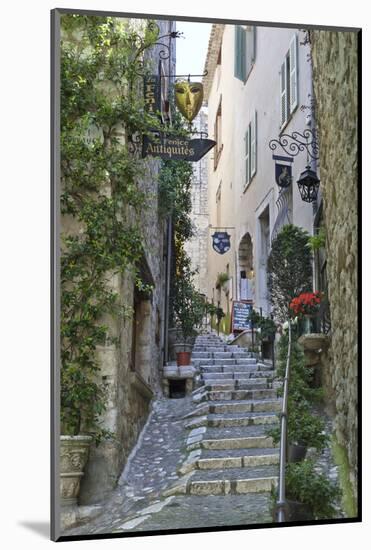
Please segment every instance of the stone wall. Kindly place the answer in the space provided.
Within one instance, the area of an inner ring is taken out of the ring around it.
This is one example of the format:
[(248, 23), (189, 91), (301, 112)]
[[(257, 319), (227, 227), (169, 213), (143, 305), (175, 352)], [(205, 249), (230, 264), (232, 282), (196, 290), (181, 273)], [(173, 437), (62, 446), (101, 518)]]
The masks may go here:
[[(194, 236), (186, 243), (185, 248), (191, 259), (192, 268), (199, 271), (195, 276), (194, 281), (197, 290), (203, 294), (207, 295), (208, 286), (207, 255), (210, 236), (209, 225), (208, 202), (207, 155), (199, 161), (193, 164), (193, 173), (191, 193), (192, 207), (191, 218), (194, 225)], [(208, 119), (206, 111), (202, 109), (193, 122), (198, 131), (208, 132)]]
[[(98, 447), (92, 445), (81, 486), (79, 505), (101, 502), (115, 486), (124, 467), (131, 450), (135, 444), (149, 414), (152, 398), (161, 393), (161, 377), (163, 362), (164, 340), (165, 280), (164, 245), (165, 225), (158, 212), (158, 175), (160, 164), (159, 159), (147, 159), (139, 186), (145, 195), (148, 202), (137, 217), (136, 222), (141, 228), (144, 247), (144, 255), (141, 263), (142, 279), (154, 287), (148, 300), (142, 297), (137, 310), (136, 318), (130, 317), (123, 319), (116, 317), (108, 317), (103, 320), (110, 328), (110, 335), (118, 338), (119, 345), (109, 344), (99, 347), (98, 354), (101, 370), (98, 377), (105, 382), (108, 392), (108, 400), (107, 409), (102, 418), (102, 425), (114, 434), (114, 439), (102, 441)], [(135, 282), (132, 275), (128, 272), (123, 275), (114, 275), (109, 282), (112, 289), (118, 294), (120, 302), (134, 309)], [(154, 71), (158, 70), (159, 54), (163, 46), (152, 47), (148, 54), (152, 58)], [(77, 232), (78, 227), (74, 227), (72, 220), (62, 217), (62, 232)], [(159, 21), (160, 35), (165, 35), (171, 30), (169, 21)], [(175, 47), (172, 47), (171, 72), (175, 74)], [(130, 218), (136, 215), (124, 206), (123, 215)], [(133, 340), (133, 331), (137, 332)]]
[(357, 152), (357, 65), (357, 33), (351, 32), (311, 31), (314, 90), (320, 149), (320, 175), (323, 197), (324, 215), (327, 237), (327, 267), (328, 289), (331, 311), (332, 341), (329, 353), (329, 372), (324, 379), (326, 392), (335, 413), (336, 436), (338, 443), (346, 449), (350, 467), (350, 478), (355, 494), (357, 494), (357, 455), (358, 451), (357, 430), (357, 263), (357, 183), (358, 179)]

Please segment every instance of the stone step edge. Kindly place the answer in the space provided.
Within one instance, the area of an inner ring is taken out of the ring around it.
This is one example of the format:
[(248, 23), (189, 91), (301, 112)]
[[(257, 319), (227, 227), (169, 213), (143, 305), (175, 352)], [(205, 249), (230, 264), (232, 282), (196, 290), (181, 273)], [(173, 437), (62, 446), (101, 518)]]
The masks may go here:
[(270, 448), (275, 446), (271, 437), (263, 435), (264, 436), (257, 436), (237, 438), (216, 438), (212, 439), (208, 438), (202, 438), (202, 441), (200, 441), (200, 445), (201, 449), (210, 450), (218, 450), (252, 448)]
[(192, 481), (192, 476), (195, 470), (183, 476), (182, 480), (172, 487), (161, 493), (164, 498), (178, 494), (186, 494), (203, 496), (204, 495), (217, 495), (240, 494), (244, 494), (262, 492), (270, 492), (273, 487), (277, 487), (278, 481), (278, 477), (274, 476), (255, 478), (245, 478), (241, 479), (225, 480)]
[(274, 453), (259, 455), (248, 455), (237, 457), (217, 457), (199, 458), (202, 456), (202, 452), (199, 448), (191, 452), (186, 460), (181, 466), (177, 468), (177, 473), (180, 475), (184, 475), (196, 470), (200, 471), (209, 470), (222, 470), (230, 468), (251, 468), (279, 464), (279, 449)]

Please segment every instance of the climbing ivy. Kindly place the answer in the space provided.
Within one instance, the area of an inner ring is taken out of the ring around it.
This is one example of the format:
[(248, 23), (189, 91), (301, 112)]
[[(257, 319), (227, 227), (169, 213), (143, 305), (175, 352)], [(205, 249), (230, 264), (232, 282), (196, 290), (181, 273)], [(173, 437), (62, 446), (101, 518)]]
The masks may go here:
[(93, 434), (97, 443), (103, 438), (113, 436), (100, 424), (100, 418), (107, 405), (107, 387), (101, 382), (97, 346), (109, 343), (118, 344), (105, 321), (108, 316), (125, 321), (131, 313), (131, 308), (113, 288), (112, 281), (114, 277), (129, 276), (142, 291), (150, 290), (139, 277), (138, 264), (143, 254), (143, 239), (140, 218), (151, 197), (144, 193), (140, 183), (146, 176), (147, 164), (137, 157), (130, 148), (130, 136), (148, 133), (149, 129), (160, 128), (158, 119), (145, 113), (139, 74), (152, 68), (143, 62), (143, 51), (155, 42), (158, 34), (155, 27), (147, 24), (138, 34), (138, 28), (132, 29), (129, 21), (106, 17), (63, 15), (61, 25), (61, 205), (63, 232), (61, 236), (61, 432), (73, 435), (83, 432)]

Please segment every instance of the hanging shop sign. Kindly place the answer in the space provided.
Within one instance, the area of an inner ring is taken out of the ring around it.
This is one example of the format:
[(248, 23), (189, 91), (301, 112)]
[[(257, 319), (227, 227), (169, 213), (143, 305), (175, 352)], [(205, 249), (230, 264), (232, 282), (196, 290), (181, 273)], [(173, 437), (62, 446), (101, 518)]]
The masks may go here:
[(203, 138), (199, 139), (190, 139), (183, 137), (169, 137), (163, 134), (153, 132), (151, 137), (147, 136), (143, 136), (142, 157), (144, 158), (148, 156), (155, 157), (159, 157), (163, 159), (178, 160), (185, 160), (193, 162), (197, 162), (215, 146), (216, 142), (212, 140)]
[(157, 75), (148, 75), (144, 77), (144, 98), (145, 108), (146, 112), (154, 115), (161, 110), (161, 96), (160, 77)]
[(232, 305), (231, 320), (231, 328), (232, 332), (246, 330), (251, 329), (251, 323), (248, 319), (250, 313), (252, 309), (252, 303), (247, 302), (243, 301), (233, 301)]
[(196, 117), (202, 105), (203, 97), (203, 84), (198, 82), (183, 81), (175, 82), (175, 102), (178, 109), (183, 116), (190, 122)]
[(212, 246), (214, 250), (215, 251), (220, 254), (224, 254), (230, 250), (230, 235), (226, 232), (215, 232), (212, 236)]
[(275, 166), (275, 180), (277, 185), (282, 188), (286, 188), (290, 186), (292, 182), (292, 166), (293, 158), (273, 155), (273, 159), (276, 161)]

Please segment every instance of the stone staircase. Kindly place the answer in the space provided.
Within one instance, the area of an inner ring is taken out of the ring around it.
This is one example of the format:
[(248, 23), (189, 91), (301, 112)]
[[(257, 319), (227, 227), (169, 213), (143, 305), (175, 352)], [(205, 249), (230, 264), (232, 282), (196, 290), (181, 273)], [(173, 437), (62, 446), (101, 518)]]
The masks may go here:
[(250, 353), (238, 346), (224, 344), (222, 340), (215, 335), (204, 335), (197, 338), (192, 354), (192, 363), (199, 373), (200, 387), (193, 392), (193, 400), (197, 405), (190, 415), (186, 427), (190, 430), (187, 440), (188, 457), (179, 470), (183, 477), (182, 483), (166, 494), (215, 495), (242, 494), (268, 492), (277, 484), (279, 456), (278, 448), (274, 447), (272, 439), (264, 434), (268, 425), (278, 422), (277, 414), (281, 409), (281, 400), (277, 398), (276, 389), (272, 387), (273, 367), (260, 362)]

